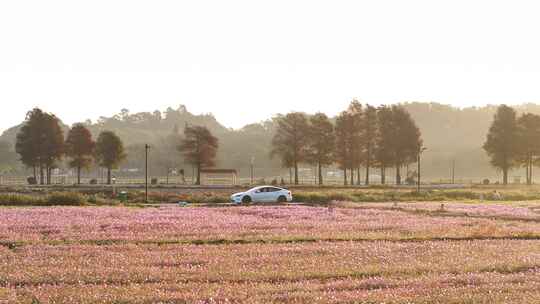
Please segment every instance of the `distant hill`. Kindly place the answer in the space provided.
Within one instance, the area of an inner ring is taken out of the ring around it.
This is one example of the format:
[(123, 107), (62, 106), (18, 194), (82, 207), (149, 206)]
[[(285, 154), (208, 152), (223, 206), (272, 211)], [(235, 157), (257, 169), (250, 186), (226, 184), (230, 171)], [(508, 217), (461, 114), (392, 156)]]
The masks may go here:
[[(218, 165), (223, 168), (238, 168), (243, 176), (248, 175), (251, 158), (254, 157), (257, 175), (271, 175), (286, 171), (279, 168), (279, 161), (269, 159), (270, 143), (274, 130), (274, 122), (270, 119), (264, 122), (250, 124), (238, 130), (229, 129), (220, 124), (212, 114), (194, 115), (182, 105), (175, 109), (169, 108), (165, 111), (131, 113), (126, 109), (110, 117), (100, 117), (97, 122), (85, 122), (95, 137), (101, 130), (113, 130), (122, 138), (128, 150), (129, 158), (124, 166), (132, 168), (140, 167), (144, 155), (142, 146), (147, 142), (153, 145), (151, 164), (154, 171), (165, 172), (168, 166), (188, 168), (175, 149), (178, 138), (186, 124), (203, 125), (209, 128), (220, 140), (220, 147), (218, 155)], [(451, 175), (451, 164), (455, 161), (456, 179), (468, 179), (493, 178), (497, 176), (497, 172), (489, 166), (487, 155), (481, 148), (497, 107), (493, 105), (481, 107), (458, 108), (437, 103), (407, 102), (402, 105), (409, 111), (421, 130), (425, 145), (428, 149), (423, 156), (423, 171), (425, 176), (432, 179), (439, 178), (448, 179)], [(18, 163), (14, 161), (13, 147), (19, 126), (15, 126), (5, 131), (0, 137), (0, 168), (12, 167)], [(540, 114), (540, 104), (524, 104), (513, 107), (520, 113), (528, 112)], [(522, 170), (515, 170), (512, 175), (522, 175)]]

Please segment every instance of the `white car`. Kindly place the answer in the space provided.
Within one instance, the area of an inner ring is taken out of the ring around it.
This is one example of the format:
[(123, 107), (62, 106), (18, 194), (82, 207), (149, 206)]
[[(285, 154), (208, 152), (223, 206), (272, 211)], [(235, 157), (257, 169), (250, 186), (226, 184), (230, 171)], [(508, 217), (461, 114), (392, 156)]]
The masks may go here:
[(231, 202), (237, 204), (242, 203), (246, 204), (252, 202), (280, 202), (278, 203), (291, 202), (292, 200), (292, 195), (289, 190), (273, 186), (258, 186), (244, 192), (234, 193), (236, 194), (231, 195)]

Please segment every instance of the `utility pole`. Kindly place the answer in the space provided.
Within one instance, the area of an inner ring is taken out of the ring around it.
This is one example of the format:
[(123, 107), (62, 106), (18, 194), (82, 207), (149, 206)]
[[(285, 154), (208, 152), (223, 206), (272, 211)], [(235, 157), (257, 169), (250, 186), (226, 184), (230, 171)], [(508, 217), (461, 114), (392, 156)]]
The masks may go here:
[(421, 171), (421, 161), (420, 163), (421, 157), (421, 153), (425, 151), (428, 148), (420, 146), (418, 152), (417, 159), (418, 171), (417, 175), (418, 175), (417, 187), (417, 191), (418, 193), (420, 192), (421, 174), (420, 169)]
[(250, 166), (250, 182), (251, 186), (253, 184), (254, 176), (254, 165), (255, 157), (253, 156), (251, 157)]
[(455, 159), (453, 159), (452, 162), (452, 184), (456, 183), (455, 182)]
[(150, 147), (148, 144), (145, 144), (145, 202), (148, 203), (148, 154)]

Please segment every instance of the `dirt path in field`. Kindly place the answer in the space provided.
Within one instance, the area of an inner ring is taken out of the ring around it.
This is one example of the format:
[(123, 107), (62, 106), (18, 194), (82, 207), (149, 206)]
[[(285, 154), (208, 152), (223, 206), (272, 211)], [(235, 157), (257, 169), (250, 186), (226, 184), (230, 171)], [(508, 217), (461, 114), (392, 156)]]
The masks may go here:
[(271, 238), (265, 239), (206, 239), (184, 240), (179, 239), (161, 240), (104, 240), (42, 241), (36, 242), (14, 241), (0, 241), (0, 246), (13, 250), (26, 246), (44, 245), (49, 246), (82, 245), (104, 246), (125, 245), (200, 245), (204, 246), (209, 245), (226, 245), (249, 244), (280, 244), (303, 243), (315, 243), (360, 242), (378, 242), (401, 243), (438, 242), (488, 241), (509, 240), (535, 241), (540, 240), (540, 235), (525, 235), (501, 236), (480, 236), (438, 237), (426, 237), (366, 238), (359, 237), (347, 238), (305, 238), (275, 239)]

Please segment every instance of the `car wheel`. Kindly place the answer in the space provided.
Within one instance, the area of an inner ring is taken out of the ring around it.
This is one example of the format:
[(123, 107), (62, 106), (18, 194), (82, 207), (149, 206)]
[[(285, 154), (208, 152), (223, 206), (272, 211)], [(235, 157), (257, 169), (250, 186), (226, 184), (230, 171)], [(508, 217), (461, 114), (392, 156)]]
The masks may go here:
[(285, 203), (287, 200), (285, 196), (281, 195), (280, 197), (279, 195), (277, 202), (280, 203)]
[(244, 196), (242, 199), (242, 203), (245, 204), (251, 203), (252, 200), (250, 196)]

